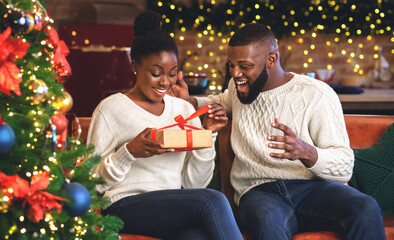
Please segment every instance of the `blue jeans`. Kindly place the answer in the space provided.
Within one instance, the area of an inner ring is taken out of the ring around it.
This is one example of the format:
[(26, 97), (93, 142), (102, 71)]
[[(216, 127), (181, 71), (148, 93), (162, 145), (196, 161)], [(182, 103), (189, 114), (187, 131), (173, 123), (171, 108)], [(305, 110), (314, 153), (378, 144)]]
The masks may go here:
[(117, 216), (124, 221), (124, 226), (120, 233), (127, 233), (155, 237), (163, 239), (205, 240), (209, 239), (214, 240), (239, 240), (243, 239), (238, 227), (235, 221), (233, 213), (226, 197), (221, 192), (211, 189), (177, 189), (175, 190), (163, 190), (144, 193), (124, 198), (110, 205), (107, 209), (103, 210), (103, 214), (108, 214)]
[(283, 239), (290, 240), (293, 235), (300, 232), (325, 230), (338, 232), (346, 236), (351, 240), (379, 240), (386, 239), (383, 223), (383, 219), (382, 212), (375, 199), (341, 183), (315, 180), (282, 180), (278, 181), (262, 184), (253, 188), (240, 198), (239, 213), (242, 227), (252, 236), (254, 240), (281, 240)]

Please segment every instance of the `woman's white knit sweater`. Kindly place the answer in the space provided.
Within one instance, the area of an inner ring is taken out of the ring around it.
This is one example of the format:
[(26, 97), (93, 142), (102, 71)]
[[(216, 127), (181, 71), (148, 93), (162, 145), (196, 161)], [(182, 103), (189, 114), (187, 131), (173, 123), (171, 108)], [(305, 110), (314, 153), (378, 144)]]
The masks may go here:
[[(94, 111), (91, 124), (89, 129), (87, 143), (95, 146), (95, 153), (100, 155), (102, 159), (94, 170), (94, 174), (104, 178), (108, 184), (102, 186), (98, 186), (97, 190), (109, 198), (112, 203), (127, 196), (156, 190), (206, 187), (212, 178), (214, 166), (215, 151), (214, 147), (184, 152), (172, 152), (145, 158), (136, 158), (126, 150), (126, 144), (146, 128), (159, 128), (176, 123), (174, 118), (180, 114), (185, 118), (189, 117), (195, 110), (192, 105), (183, 100), (166, 95), (164, 98), (165, 106), (163, 113), (159, 116), (154, 115), (144, 110), (123, 94), (118, 93), (110, 96), (103, 100)], [(200, 118), (189, 120), (188, 124), (201, 128)], [(212, 140), (214, 145), (217, 133), (215, 133)], [(176, 127), (171, 129), (180, 129)]]
[[(354, 158), (353, 152), (350, 147), (341, 105), (338, 97), (331, 87), (325, 83), (306, 76), (292, 73), (294, 77), (287, 83), (274, 89), (260, 93), (256, 100), (250, 104), (242, 104), (238, 99), (234, 82), (230, 80), (229, 87), (224, 93), (201, 98), (197, 98), (199, 106), (215, 102), (223, 105), (228, 114), (232, 114), (232, 121), (231, 144), (235, 154), (235, 158), (230, 177), (232, 185), (235, 190), (235, 201), (238, 205), (240, 197), (253, 187), (264, 183), (278, 180), (301, 179), (312, 179), (317, 178), (332, 181), (347, 182), (352, 174)], [(318, 159), (315, 165), (310, 168), (305, 167), (299, 160), (278, 159), (270, 156), (270, 152), (283, 152), (283, 150), (275, 150), (268, 147), (267, 135), (278, 135), (283, 136), (283, 132), (271, 126), (275, 118), (292, 129), (301, 140), (317, 148)]]

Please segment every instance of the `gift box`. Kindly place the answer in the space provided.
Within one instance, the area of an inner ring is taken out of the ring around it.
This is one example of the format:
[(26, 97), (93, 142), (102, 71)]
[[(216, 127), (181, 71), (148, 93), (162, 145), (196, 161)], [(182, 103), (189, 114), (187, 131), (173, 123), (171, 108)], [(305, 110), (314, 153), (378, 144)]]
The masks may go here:
[(155, 132), (156, 136), (155, 141), (160, 143), (164, 145), (164, 148), (172, 148), (176, 149), (183, 148), (201, 148), (212, 147), (212, 130), (159, 130)]
[[(198, 117), (208, 112), (211, 106), (207, 105), (198, 110), (189, 117), (185, 119), (180, 115), (175, 118), (176, 124), (171, 125), (156, 129), (151, 132), (150, 138), (154, 141), (158, 142), (164, 145), (164, 148), (173, 148), (177, 151), (185, 151), (202, 148), (212, 147), (212, 130), (205, 130), (186, 124), (189, 120)], [(167, 129), (173, 127), (178, 126), (182, 130)]]

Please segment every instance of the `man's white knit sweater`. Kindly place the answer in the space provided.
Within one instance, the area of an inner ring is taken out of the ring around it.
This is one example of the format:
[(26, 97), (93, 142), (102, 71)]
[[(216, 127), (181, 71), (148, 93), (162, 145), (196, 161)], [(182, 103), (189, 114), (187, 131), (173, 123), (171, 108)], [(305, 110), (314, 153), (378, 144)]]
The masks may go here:
[[(123, 94), (118, 93), (110, 96), (102, 101), (94, 111), (91, 124), (89, 129), (87, 143), (95, 145), (95, 153), (100, 155), (102, 159), (94, 170), (95, 175), (105, 178), (107, 184), (103, 186), (98, 186), (97, 190), (109, 198), (112, 203), (127, 196), (156, 190), (206, 187), (212, 178), (214, 166), (215, 151), (214, 147), (184, 152), (172, 152), (145, 158), (136, 158), (126, 149), (126, 144), (133, 139), (146, 128), (159, 128), (176, 123), (174, 118), (181, 114), (185, 119), (196, 111), (191, 104), (183, 100), (166, 95), (164, 98), (165, 106), (163, 113), (159, 116), (154, 115), (144, 110)], [(199, 117), (189, 120), (188, 124), (200, 128), (202, 127)], [(214, 144), (217, 133), (212, 135)], [(176, 127), (171, 129), (180, 129)]]
[[(250, 104), (242, 104), (238, 99), (234, 81), (230, 80), (228, 89), (222, 94), (205, 97), (197, 98), (198, 106), (216, 102), (223, 105), (228, 114), (232, 115), (232, 121), (231, 144), (235, 154), (235, 158), (232, 168), (230, 178), (235, 191), (235, 201), (238, 205), (242, 195), (255, 186), (268, 182), (279, 180), (302, 179), (313, 179), (317, 178), (332, 181), (347, 182), (350, 178), (352, 173), (354, 158), (353, 152), (350, 147), (342, 110), (340, 102), (335, 92), (325, 83), (306, 76), (292, 73), (294, 77), (287, 83), (274, 89), (260, 93), (255, 101)], [(275, 118), (292, 129), (301, 140), (317, 148), (318, 159), (315, 165), (310, 168), (305, 167), (300, 160), (290, 161), (292, 160), (274, 158), (268, 155), (272, 152), (282, 152), (284, 151), (268, 148), (267, 136), (274, 135), (283, 136), (283, 132), (271, 126)]]

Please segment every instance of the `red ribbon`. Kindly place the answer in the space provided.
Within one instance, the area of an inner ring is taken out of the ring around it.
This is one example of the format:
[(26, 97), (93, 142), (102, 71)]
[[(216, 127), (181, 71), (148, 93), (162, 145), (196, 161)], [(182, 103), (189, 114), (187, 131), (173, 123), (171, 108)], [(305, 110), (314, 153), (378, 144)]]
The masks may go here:
[(182, 115), (179, 115), (173, 119), (178, 123), (170, 125), (158, 129), (154, 129), (151, 133), (151, 139), (156, 142), (156, 132), (159, 130), (170, 128), (176, 126), (177, 126), (183, 130), (185, 130), (185, 127), (191, 128), (186, 130), (187, 143), (187, 147), (185, 148), (177, 149), (174, 151), (182, 151), (193, 150), (192, 145), (193, 147), (192, 134), (192, 130), (189, 129), (202, 130), (199, 128), (189, 125), (185, 124), (190, 120), (200, 116), (208, 112), (210, 108), (209, 105), (205, 105), (199, 109), (187, 118), (185, 120)]

